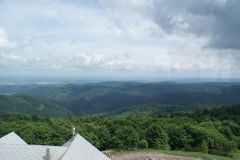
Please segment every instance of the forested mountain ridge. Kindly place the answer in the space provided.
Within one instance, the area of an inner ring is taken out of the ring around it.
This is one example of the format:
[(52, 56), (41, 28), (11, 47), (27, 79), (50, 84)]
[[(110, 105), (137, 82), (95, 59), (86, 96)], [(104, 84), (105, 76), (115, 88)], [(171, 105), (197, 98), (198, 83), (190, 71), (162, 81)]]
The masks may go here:
[(20, 86), (0, 86), (0, 93), (4, 93), (9, 94), (14, 93), (32, 95), (40, 96), (45, 98), (45, 100), (50, 101), (72, 112), (76, 115), (81, 115), (109, 113), (116, 114), (120, 112), (144, 110), (152, 109), (158, 112), (170, 113), (182, 111), (189, 111), (201, 108), (205, 108), (218, 106), (240, 104), (240, 83), (185, 83), (164, 82), (154, 83), (126, 82), (99, 82), (101, 83), (78, 84), (56, 85), (40, 85)]
[[(62, 145), (65, 141), (71, 137), (71, 126), (76, 127), (77, 131), (92, 143), (100, 149), (146, 149), (177, 150), (196, 151), (232, 157), (236, 150), (240, 148), (240, 105), (240, 85), (236, 83), (197, 83), (193, 84), (177, 83), (147, 83), (125, 82), (105, 82), (99, 83), (80, 85), (73, 84), (63, 85), (42, 85), (17, 87), (11, 86), (8, 88), (4, 85), (5, 95), (0, 95), (0, 108), (2, 116), (0, 118), (0, 137), (14, 130), (30, 144), (41, 144)], [(0, 92), (4, 93), (3, 89), (0, 87)], [(43, 118), (45, 117), (55, 117), (53, 118)], [(77, 117), (83, 115), (85, 117)]]
[(33, 115), (36, 115), (46, 117), (66, 117), (71, 114), (71, 112), (59, 106), (59, 105), (52, 101), (39, 96), (28, 95), (20, 94), (22, 95), (15, 94), (17, 95), (0, 95), (0, 115), (13, 114)]
[(177, 109), (176, 105), (181, 108), (185, 107), (187, 111), (199, 107), (220, 106), (225, 105), (240, 104), (240, 85), (232, 83), (196, 83), (190, 84), (166, 82), (158, 83), (148, 83), (126, 82), (101, 82), (103, 83), (98, 83), (82, 85), (67, 85), (60, 87), (47, 88), (45, 87), (34, 89), (34, 94), (39, 94), (55, 101), (78, 115), (91, 114), (106, 112), (113, 112), (120, 109), (129, 108), (129, 109), (136, 108), (143, 105), (147, 106), (150, 104), (156, 104), (152, 107), (159, 106), (173, 106)]

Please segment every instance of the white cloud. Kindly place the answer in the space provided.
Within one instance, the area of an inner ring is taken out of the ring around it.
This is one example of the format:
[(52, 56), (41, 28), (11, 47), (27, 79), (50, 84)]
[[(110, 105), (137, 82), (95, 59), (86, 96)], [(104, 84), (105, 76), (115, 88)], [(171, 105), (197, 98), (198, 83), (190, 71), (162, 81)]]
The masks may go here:
[(2, 28), (0, 26), (0, 48), (3, 48), (14, 47), (14, 43), (10, 42), (7, 35), (6, 31)]
[[(9, 34), (7, 35), (5, 30), (0, 30), (0, 47), (7, 47), (9, 48), (0, 54), (0, 72), (11, 70), (22, 70), (26, 72), (44, 74), (45, 72), (71, 74), (79, 74), (89, 72), (93, 74), (101, 72), (112, 72), (119, 73), (124, 71), (128, 71), (133, 74), (171, 75), (196, 76), (218, 76), (220, 72), (222, 76), (228, 76), (230, 72), (234, 72), (239, 76), (238, 70), (231, 56), (232, 51), (226, 51), (204, 48), (209, 41), (209, 37), (190, 34), (183, 32), (174, 32), (171, 34), (166, 33), (166, 29), (158, 25), (152, 15), (154, 0), (123, 0), (119, 1), (105, 0), (100, 0), (99, 6), (90, 7), (81, 4), (69, 3), (66, 1), (13, 1), (0, 6), (0, 14), (6, 17), (0, 20), (0, 23), (7, 27)], [(180, 15), (172, 18), (172, 23), (177, 24), (177, 28), (188, 29), (189, 24), (184, 22), (184, 18)], [(14, 39), (15, 47), (10, 47), (13, 43), (9, 39)], [(216, 1), (220, 6), (224, 1)]]
[(153, 0), (123, 0), (119, 1), (105, 0), (100, 0), (102, 4), (103, 4), (109, 8), (107, 9), (113, 10), (111, 9), (118, 10), (119, 10), (127, 12), (137, 11), (140, 12), (148, 10), (149, 7), (152, 7), (153, 3)]
[(224, 6), (227, 1), (228, 0), (214, 0), (214, 3), (222, 7), (223, 6)]

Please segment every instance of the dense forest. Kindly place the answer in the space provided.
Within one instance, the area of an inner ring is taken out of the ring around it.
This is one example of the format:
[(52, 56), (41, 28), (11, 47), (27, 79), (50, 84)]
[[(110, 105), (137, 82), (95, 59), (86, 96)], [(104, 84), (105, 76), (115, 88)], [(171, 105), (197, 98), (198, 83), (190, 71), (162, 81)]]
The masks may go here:
[(14, 131), (22, 137), (28, 144), (37, 144), (62, 145), (72, 137), (72, 127), (76, 127), (78, 133), (79, 133), (101, 150), (116, 149), (141, 149), (150, 148), (166, 150), (176, 150), (197, 151), (226, 156), (231, 156), (236, 150), (240, 148), (240, 105), (236, 105), (234, 106), (206, 109), (193, 112), (153, 115), (140, 115), (136, 114), (130, 115), (129, 114), (118, 116), (117, 115), (108, 117), (94, 116), (82, 118), (71, 117), (58, 119), (41, 118), (37, 116), (8, 115), (1, 117), (0, 124), (0, 137), (12, 131)]
[(27, 115), (38, 114), (39, 116), (50, 117), (65, 117), (71, 114), (77, 116), (83, 116), (95, 114), (103, 114), (112, 115), (127, 112), (148, 110), (151, 110), (155, 113), (171, 113), (185, 111), (190, 111), (204, 108), (217, 107), (224, 105), (229, 105), (240, 104), (240, 84), (232, 82), (232, 83), (184, 83), (162, 82), (151, 83), (129, 82), (98, 82), (100, 83), (76, 84), (50, 85), (0, 85), (0, 93), (3, 94), (0, 98), (0, 106), (1, 114), (5, 114), (14, 113)]
[(0, 85), (0, 136), (3, 136), (10, 132), (14, 131), (30, 144), (58, 145), (62, 145), (72, 137), (72, 128), (76, 127), (78, 133), (79, 133), (101, 150), (118, 149), (124, 150), (147, 149), (176, 150), (196, 151), (226, 156), (232, 156), (234, 152), (240, 148), (240, 83), (175, 83), (169, 82), (149, 83), (127, 82), (100, 82), (102, 83), (55, 85)]
[(26, 95), (22, 94), (20, 95), (14, 94), (16, 95), (0, 95), (0, 117), (1, 115), (12, 114), (33, 115), (35, 114), (39, 116), (46, 117), (67, 117), (67, 116), (72, 113), (66, 109), (65, 109), (54, 102), (50, 100), (48, 100), (43, 97), (39, 96)]

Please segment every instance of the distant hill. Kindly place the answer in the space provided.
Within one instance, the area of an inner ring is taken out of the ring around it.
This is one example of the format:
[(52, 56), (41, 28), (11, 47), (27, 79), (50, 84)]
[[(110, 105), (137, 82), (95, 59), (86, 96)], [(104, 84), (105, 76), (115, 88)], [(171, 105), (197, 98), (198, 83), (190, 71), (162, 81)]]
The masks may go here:
[[(225, 83), (178, 83), (168, 82), (150, 83), (128, 82), (103, 82), (99, 83), (93, 83), (80, 85), (78, 84), (56, 85), (49, 85), (25, 86), (25, 88), (11, 86), (15, 93), (22, 93), (31, 95), (42, 96), (46, 99), (59, 105), (72, 112), (76, 115), (97, 114), (107, 113), (114, 114), (131, 111), (137, 112), (150, 109), (154, 112), (161, 112), (168, 113), (184, 111), (190, 111), (200, 107), (215, 107), (225, 105), (229, 105), (240, 104), (240, 83), (235, 82), (229, 83), (223, 82)], [(6, 87), (0, 86), (0, 93), (6, 91)], [(11, 94), (11, 89), (8, 88), (6, 93)]]
[(70, 112), (63, 108), (62, 108), (55, 103), (51, 101), (39, 96), (21, 95), (0, 95), (0, 113), (1, 115), (12, 114), (34, 115), (42, 116), (43, 117), (65, 117), (72, 114)]
[(127, 108), (131, 109), (144, 105), (145, 107), (150, 104), (156, 104), (152, 106), (162, 106), (175, 107), (175, 111), (178, 108), (189, 110), (199, 107), (217, 106), (239, 104), (240, 102), (240, 85), (233, 83), (197, 83), (189, 84), (165, 82), (159, 83), (148, 83), (126, 82), (103, 82), (99, 83), (82, 85), (77, 85), (71, 84), (59, 87), (40, 87), (29, 92), (32, 93), (39, 94), (55, 101), (78, 115), (82, 115), (89, 114), (107, 112), (112, 112)]

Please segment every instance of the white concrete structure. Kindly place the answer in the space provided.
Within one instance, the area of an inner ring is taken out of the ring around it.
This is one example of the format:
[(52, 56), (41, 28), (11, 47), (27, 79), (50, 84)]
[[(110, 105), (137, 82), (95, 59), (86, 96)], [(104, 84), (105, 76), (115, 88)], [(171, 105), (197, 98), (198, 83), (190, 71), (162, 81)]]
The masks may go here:
[(64, 145), (62, 146), (56, 146), (34, 145), (29, 145), (17, 135), (13, 132), (12, 132), (7, 135), (1, 138), (0, 139), (0, 160), (111, 160), (101, 152), (90, 143), (78, 134), (77, 134), (69, 141)]

